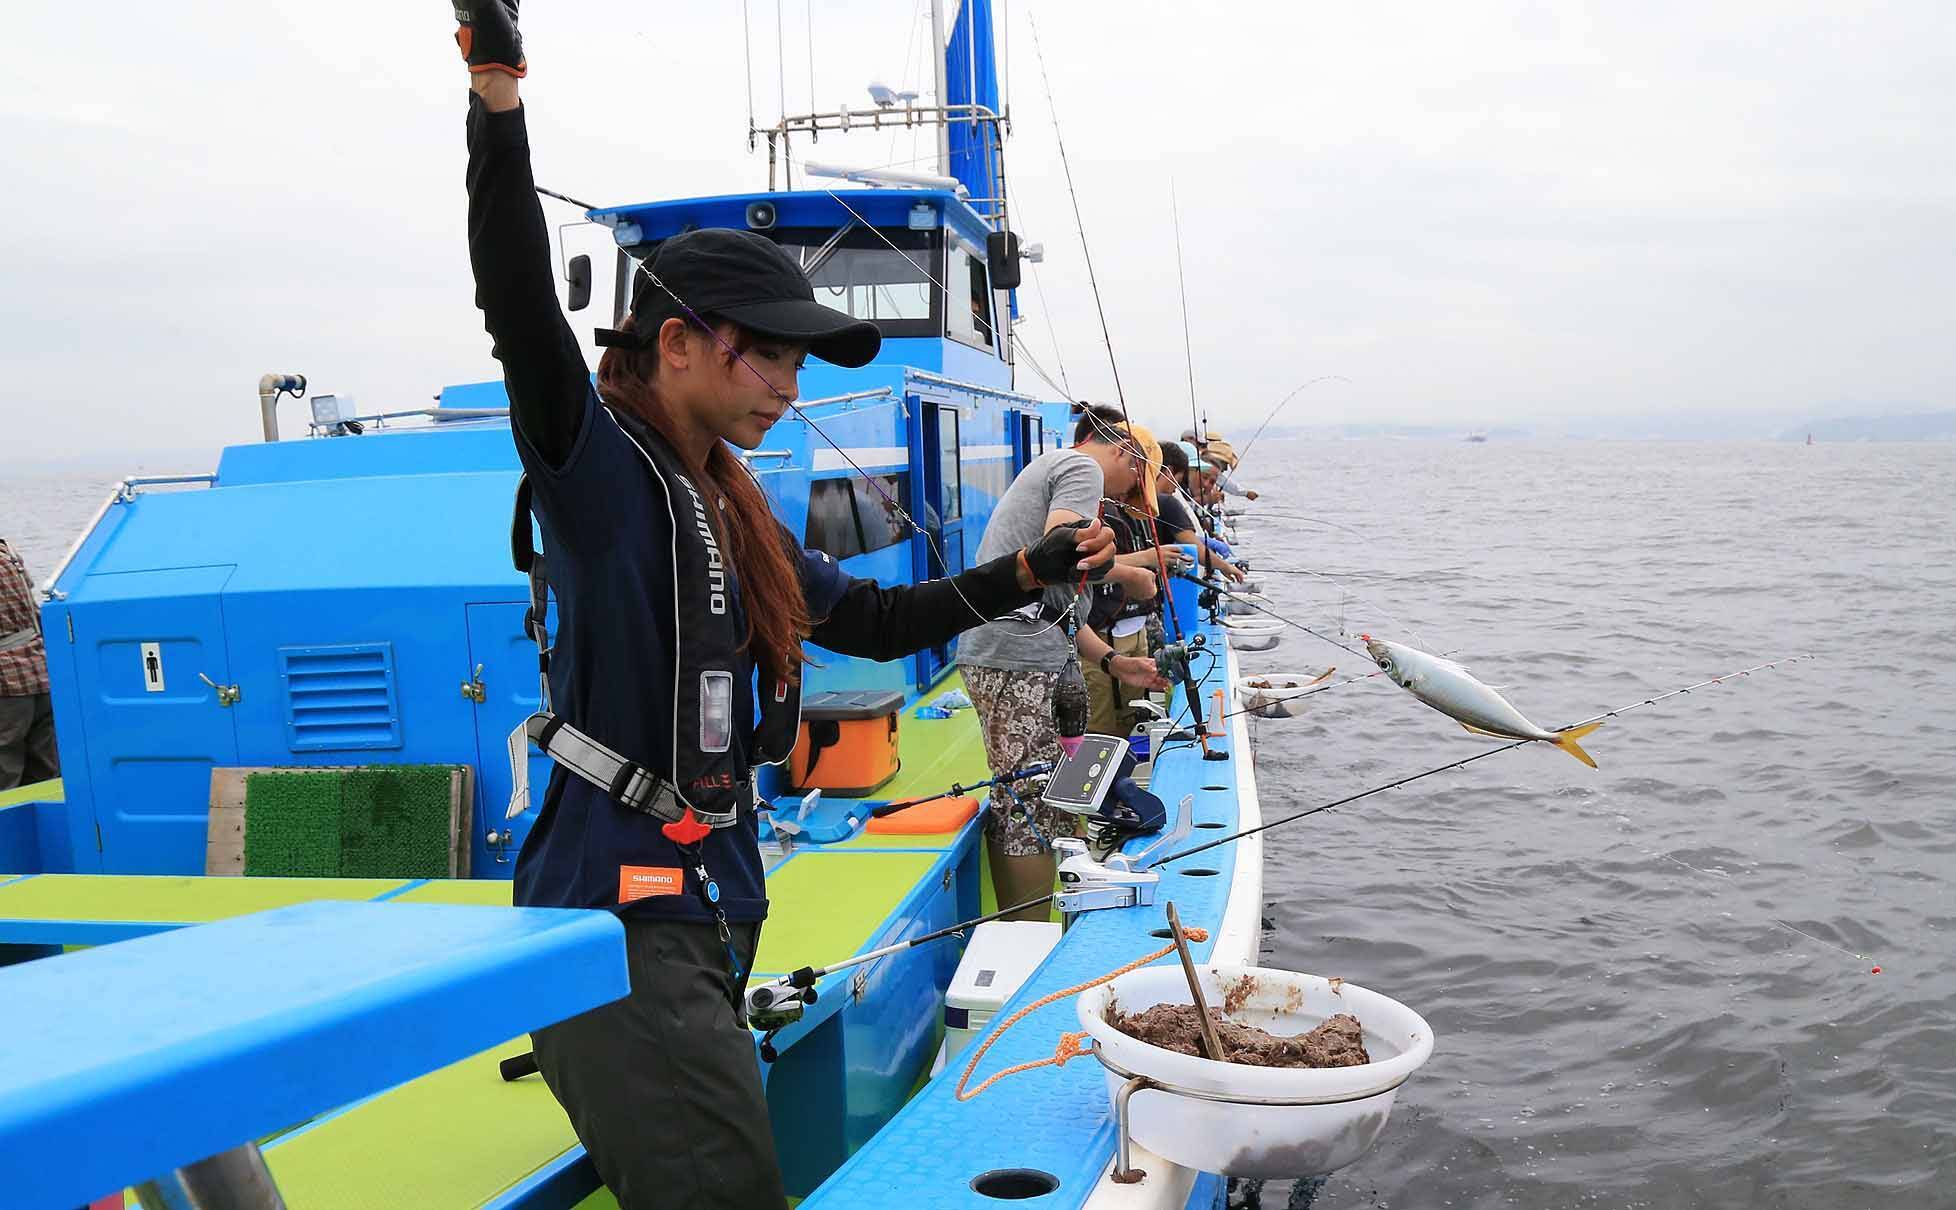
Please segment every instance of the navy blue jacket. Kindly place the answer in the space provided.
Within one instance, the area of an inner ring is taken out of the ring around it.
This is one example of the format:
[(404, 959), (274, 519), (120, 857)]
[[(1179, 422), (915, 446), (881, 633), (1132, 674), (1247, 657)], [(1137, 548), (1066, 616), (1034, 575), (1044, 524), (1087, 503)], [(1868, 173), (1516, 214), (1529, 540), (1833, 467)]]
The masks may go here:
[[(599, 403), (580, 349), (556, 302), (546, 226), (533, 190), (523, 109), (493, 114), (471, 97), (469, 123), (469, 241), (479, 304), (504, 369), (518, 453), (530, 477), (557, 611), (551, 672), (553, 708), (569, 725), (659, 772), (654, 755), (670, 744), (669, 692), (674, 621), (667, 509), (642, 455)], [(555, 771), (515, 870), (515, 902), (522, 905), (620, 909), (637, 914), (707, 920), (694, 877), (652, 817), (624, 809), (591, 784)], [(825, 554), (803, 550), (801, 579), (819, 645), (845, 654), (886, 661), (935, 644), (1038, 598), (1017, 586), (1014, 554), (946, 580), (889, 589), (848, 576)], [(730, 921), (759, 921), (767, 907), (755, 816), (747, 810), (737, 825), (712, 832), (701, 851)], [(655, 871), (650, 886), (671, 877), (671, 891), (621, 903), (620, 882), (630, 871)], [(755, 716), (752, 694), (737, 694), (735, 743), (747, 744)], [(729, 568), (729, 603), (740, 608), (739, 584)], [(752, 661), (740, 670), (751, 689)]]

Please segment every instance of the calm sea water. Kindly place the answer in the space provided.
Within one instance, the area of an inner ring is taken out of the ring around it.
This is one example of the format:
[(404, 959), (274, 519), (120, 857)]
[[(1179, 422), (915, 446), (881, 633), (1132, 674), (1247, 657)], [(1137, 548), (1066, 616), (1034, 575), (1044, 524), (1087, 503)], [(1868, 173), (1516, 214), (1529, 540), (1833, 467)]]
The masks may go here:
[[(1267, 492), (1248, 530), (1264, 565), (1318, 570), (1340, 581), (1266, 574), (1265, 589), (1300, 621), (1403, 638), (1457, 657), (1543, 725), (1557, 725), (1772, 657), (1813, 651), (1819, 658), (1635, 711), (1584, 740), (1600, 771), (1546, 748), (1524, 747), (1277, 831), (1268, 846), (1266, 955), (1274, 965), (1345, 977), (1405, 1001), (1427, 1016), (1439, 1039), (1434, 1059), (1407, 1087), (1376, 1151), (1323, 1182), (1265, 1187), (1262, 1205), (1331, 1207), (1956, 1207), (1956, 445), (1274, 443), (1243, 468)], [(1268, 818), (1452, 760), (1486, 745), (1380, 678), (1321, 696), (1305, 718), (1259, 724), (1262, 806)], [(1250, 668), (1366, 667), (1352, 655), (1295, 631), (1277, 652), (1245, 657)]]
[[(1956, 445), (1268, 442), (1251, 453), (1244, 476), (1266, 490), (1245, 530), (1259, 565), (1328, 575), (1260, 573), (1267, 591), (1295, 619), (1332, 634), (1369, 631), (1456, 655), (1538, 721), (1551, 726), (1777, 656), (1813, 651), (1821, 658), (1632, 712), (1584, 741), (1600, 771), (1543, 748), (1509, 752), (1271, 833), (1265, 879), (1271, 964), (1343, 977), (1406, 1001), (1427, 1016), (1439, 1038), (1434, 1060), (1406, 1086), (1376, 1151), (1330, 1179), (1238, 1191), (1264, 1207), (1956, 1207), (1956, 520)], [(1377, 678), (1320, 696), (1303, 719), (1259, 723), (1259, 777), (1268, 818), (1470, 754), (1483, 743)], [(46, 576), (114, 475), (0, 476), (0, 528)], [(1245, 657), (1249, 668), (1370, 670), (1357, 656), (1296, 632), (1275, 652)]]

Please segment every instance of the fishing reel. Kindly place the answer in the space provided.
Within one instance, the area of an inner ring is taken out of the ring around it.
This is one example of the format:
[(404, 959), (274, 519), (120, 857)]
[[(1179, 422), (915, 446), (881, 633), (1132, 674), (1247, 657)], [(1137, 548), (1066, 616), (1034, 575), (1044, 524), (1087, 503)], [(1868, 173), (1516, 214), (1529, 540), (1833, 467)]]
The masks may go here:
[(819, 996), (814, 984), (816, 976), (812, 968), (803, 968), (792, 974), (749, 987), (745, 997), (745, 1013), (749, 1027), (764, 1032), (758, 1047), (762, 1061), (772, 1064), (779, 1056), (772, 1040), (779, 1031), (801, 1020), (806, 1007), (817, 1002)]
[(1165, 643), (1158, 648), (1154, 655), (1158, 672), (1164, 679), (1187, 686), (1192, 682), (1190, 660), (1193, 653), (1202, 649), (1205, 644), (1205, 636), (1195, 635), (1185, 642)]

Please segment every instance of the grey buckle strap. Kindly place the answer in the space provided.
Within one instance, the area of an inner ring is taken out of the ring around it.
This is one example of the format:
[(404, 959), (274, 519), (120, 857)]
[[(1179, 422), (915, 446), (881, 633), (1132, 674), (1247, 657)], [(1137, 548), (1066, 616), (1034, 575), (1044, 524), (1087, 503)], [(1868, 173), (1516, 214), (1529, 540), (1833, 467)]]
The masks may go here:
[[(608, 796), (629, 809), (670, 822), (679, 822), (689, 806), (655, 773), (621, 755), (549, 713), (538, 712), (529, 717), (525, 726), (532, 742), (567, 771), (604, 791)], [(711, 812), (694, 809), (694, 818), (710, 828), (726, 827), (737, 821), (738, 811)]]
[(40, 632), (34, 628), (24, 629), (0, 636), (0, 652), (7, 652), (26, 647), (40, 638)]

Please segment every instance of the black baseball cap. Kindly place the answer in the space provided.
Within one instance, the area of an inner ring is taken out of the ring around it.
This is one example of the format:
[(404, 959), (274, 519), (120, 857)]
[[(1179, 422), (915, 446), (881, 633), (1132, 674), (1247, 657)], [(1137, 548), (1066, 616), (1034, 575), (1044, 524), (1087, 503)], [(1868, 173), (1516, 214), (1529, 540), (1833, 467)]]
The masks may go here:
[(633, 332), (598, 329), (597, 344), (608, 347), (649, 348), (666, 318), (687, 318), (686, 307), (696, 315), (726, 319), (760, 335), (808, 345), (813, 354), (838, 366), (859, 367), (871, 361), (880, 349), (881, 333), (875, 324), (817, 303), (809, 279), (778, 245), (754, 232), (726, 228), (704, 228), (682, 233), (663, 241), (646, 265), (684, 303), (683, 307), (642, 272), (638, 273), (632, 301)]

